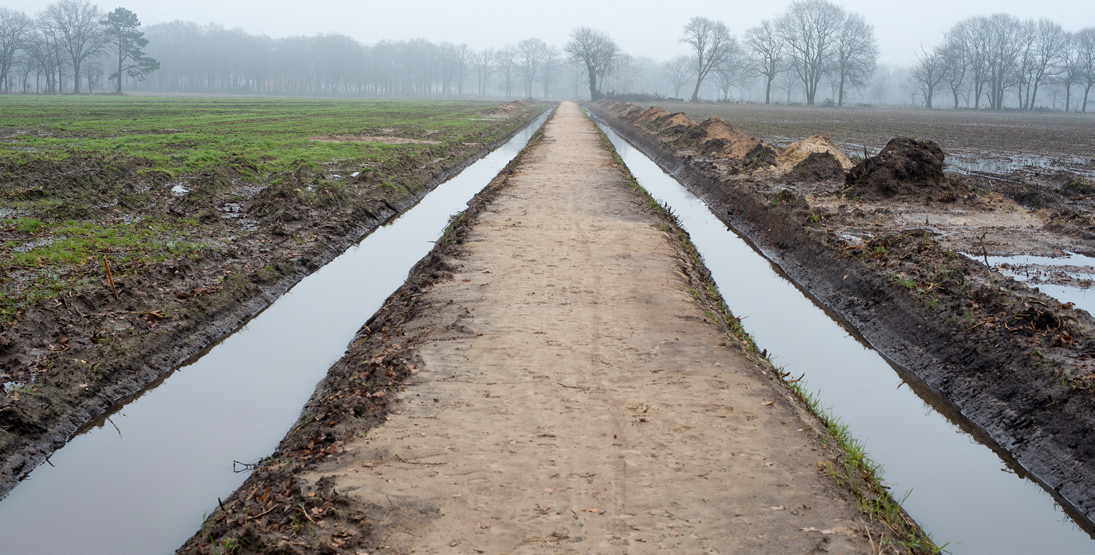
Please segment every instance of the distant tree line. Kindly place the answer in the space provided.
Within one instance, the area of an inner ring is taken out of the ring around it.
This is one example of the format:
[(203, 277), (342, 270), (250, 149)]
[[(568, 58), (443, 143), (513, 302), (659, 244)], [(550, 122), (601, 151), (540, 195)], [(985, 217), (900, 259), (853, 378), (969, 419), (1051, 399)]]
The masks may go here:
[(1083, 91), (1083, 99), (1076, 107), (1085, 113), (1089, 94), (1095, 83), (1095, 28), (1086, 28), (1074, 33), (1066, 31), (1059, 24), (1047, 19), (1022, 20), (1006, 14), (970, 18), (957, 23), (947, 34), (942, 42), (929, 51), (922, 49), (911, 77), (923, 94), (925, 107), (933, 109), (936, 94), (950, 94), (955, 109), (964, 101), (966, 107), (981, 108), (983, 100), (992, 109), (1003, 110), (1010, 95), (1020, 109), (1031, 110), (1037, 106), (1038, 93), (1046, 84), (1056, 84), (1063, 88), (1065, 96), (1064, 111), (1072, 109), (1072, 91), (1077, 88)]
[(139, 80), (159, 69), (159, 63), (142, 50), (148, 43), (140, 29), (140, 22), (134, 13), (124, 8), (105, 13), (86, 0), (61, 0), (49, 5), (35, 18), (0, 5), (0, 88), (9, 94), (13, 87), (22, 92), (60, 93), (71, 87), (71, 93), (81, 93), (85, 84), (87, 93), (93, 92), (94, 86), (105, 72), (113, 83), (115, 93), (121, 93), (124, 77)]
[(921, 50), (913, 67), (879, 67), (876, 31), (863, 17), (828, 0), (795, 0), (783, 14), (746, 29), (739, 40), (722, 21), (702, 16), (690, 18), (678, 38), (687, 53), (662, 62), (627, 54), (608, 34), (586, 26), (575, 27), (561, 49), (533, 37), (505, 47), (473, 49), (464, 44), (413, 39), (365, 44), (345, 35), (327, 34), (276, 39), (235, 29), (177, 21), (142, 28), (136, 15), (123, 7), (105, 14), (87, 0), (60, 0), (33, 17), (0, 6), (0, 91), (32, 93), (101, 92), (107, 79), (115, 93), (126, 88), (146, 92), (328, 96), (417, 97), (467, 97), (624, 98), (628, 95), (729, 101), (742, 100), (797, 102), (842, 106), (849, 102), (920, 103), (931, 109), (940, 95), (948, 95), (953, 107), (1035, 109), (1048, 94), (1052, 105), (1085, 112), (1095, 80), (1095, 27), (1071, 33), (1049, 20), (1021, 20), (1005, 14), (970, 18), (956, 24), (937, 47)]

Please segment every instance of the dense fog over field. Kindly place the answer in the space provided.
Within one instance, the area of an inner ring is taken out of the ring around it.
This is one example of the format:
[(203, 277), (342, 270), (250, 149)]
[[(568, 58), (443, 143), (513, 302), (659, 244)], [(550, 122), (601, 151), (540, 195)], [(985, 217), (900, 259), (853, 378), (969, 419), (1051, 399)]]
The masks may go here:
[[(371, 96), (588, 98), (598, 93), (643, 94), (704, 100), (822, 104), (912, 104), (939, 107), (977, 107), (1075, 109), (1088, 89), (1083, 71), (1069, 71), (1063, 46), (1051, 39), (1050, 64), (1034, 59), (1045, 36), (1039, 22), (1048, 21), (1066, 37), (1095, 25), (1091, 12), (1074, 2), (947, 2), (936, 0), (901, 5), (867, 0), (818, 0), (728, 4), (723, 2), (636, 3), (624, 8), (571, 1), (526, 5), (491, 0), (451, 3), (412, 0), (396, 3), (329, 1), (301, 5), (285, 2), (214, 2), (209, 0), (175, 3), (133, 0), (124, 3), (149, 41), (143, 52), (161, 64), (142, 81), (118, 69), (106, 47), (88, 57), (82, 93), (119, 88), (112, 74), (122, 73), (124, 91)], [(1001, 41), (1014, 47), (992, 72), (1011, 75), (964, 77), (957, 88), (944, 85), (939, 60), (960, 32), (959, 25), (998, 14), (1007, 30), (983, 38), (986, 45)], [(841, 14), (832, 36), (816, 38), (827, 51), (817, 67), (796, 62), (786, 22), (797, 6), (832, 7)], [(38, 92), (74, 89), (72, 60), (55, 60), (55, 82), (47, 83), (28, 57), (0, 40), (0, 63), (6, 91)], [(698, 17), (725, 26), (730, 51), (725, 61), (706, 69), (685, 37), (687, 26)], [(588, 28), (609, 39), (617, 52), (590, 90), (588, 69), (567, 48), (578, 28)], [(22, 14), (40, 35), (42, 16), (61, 3), (84, 4), (84, 0), (7, 0), (0, 3), (0, 27)], [(766, 22), (785, 46), (767, 71), (753, 39)], [(849, 69), (835, 40), (852, 27), (867, 38)], [(115, 8), (90, 4), (104, 16)]]

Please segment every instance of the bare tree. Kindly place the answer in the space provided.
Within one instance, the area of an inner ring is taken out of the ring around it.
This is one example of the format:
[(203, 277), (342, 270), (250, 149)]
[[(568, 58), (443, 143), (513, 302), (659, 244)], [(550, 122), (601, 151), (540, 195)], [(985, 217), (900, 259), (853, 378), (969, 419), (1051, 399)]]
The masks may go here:
[(1061, 72), (1061, 84), (1065, 91), (1065, 112), (1068, 113), (1071, 107), (1071, 96), (1072, 88), (1083, 79), (1083, 69), (1081, 65), (1079, 43), (1079, 39), (1076, 33), (1067, 33), (1062, 65)]
[(692, 61), (686, 56), (678, 56), (663, 63), (667, 81), (672, 87), (674, 91), (673, 96), (680, 99), (680, 90), (691, 78)]
[(1027, 109), (1033, 109), (1036, 101), (1039, 87), (1047, 78), (1051, 78), (1059, 74), (1064, 61), (1064, 56), (1068, 41), (1068, 35), (1060, 25), (1048, 19), (1040, 19), (1037, 24), (1037, 35), (1036, 50), (1031, 73), (1031, 94)]
[(1083, 101), (1081, 105), (1081, 112), (1086, 113), (1087, 106), (1090, 92), (1095, 83), (1095, 27), (1089, 27), (1080, 30), (1076, 34), (1076, 41), (1077, 59), (1079, 71), (1084, 89), (1084, 94)]
[(101, 26), (102, 13), (98, 7), (85, 0), (61, 0), (46, 7), (41, 17), (46, 21), (54, 33), (54, 38), (59, 46), (66, 52), (71, 60), (74, 78), (73, 94), (79, 93), (82, 66), (89, 57), (98, 53), (104, 44), (104, 37)]
[(454, 86), (458, 93), (462, 93), (464, 76), (470, 55), (468, 46), (463, 43), (457, 45), (445, 42), (440, 45), (440, 70), (442, 94), (451, 94)]
[(617, 91), (623, 93), (632, 92), (637, 82), (642, 77), (642, 68), (630, 54), (621, 54), (617, 59), (615, 66), (616, 83), (619, 88)]
[(680, 42), (689, 45), (692, 50), (693, 74), (696, 79), (694, 90), (690, 98), (691, 103), (698, 101), (699, 90), (705, 78), (716, 67), (724, 63), (732, 54), (731, 50), (734, 40), (725, 24), (702, 16), (695, 16), (685, 25)]
[(792, 3), (787, 13), (778, 20), (777, 29), (787, 45), (793, 68), (798, 78), (804, 83), (807, 105), (814, 105), (818, 86), (832, 57), (832, 49), (840, 32), (845, 15), (843, 9), (827, 0), (799, 0)]
[(519, 69), (516, 49), (512, 47), (506, 47), (496, 52), (495, 57), (495, 67), (501, 75), (503, 80), (504, 96), (507, 98), (512, 98), (512, 91), (517, 78)]
[(730, 49), (731, 55), (721, 64), (713, 69), (713, 74), (717, 88), (721, 93), (720, 101), (727, 102), (730, 100), (730, 92), (733, 86), (740, 82), (744, 67), (741, 53), (741, 49), (734, 40)]
[(471, 55), (471, 61), (476, 74), (477, 90), (479, 97), (485, 97), (490, 76), (494, 68), (494, 64), (496, 57), (495, 52), (493, 48), (488, 48)]
[(745, 35), (745, 44), (752, 55), (751, 63), (749, 68), (753, 74), (765, 78), (765, 104), (770, 104), (772, 84), (778, 74), (786, 69), (783, 65), (783, 52), (785, 45), (776, 28), (776, 24), (769, 20), (764, 20), (757, 26), (749, 29)]
[(857, 88), (862, 86), (869, 80), (875, 69), (879, 52), (872, 25), (867, 24), (862, 15), (853, 12), (846, 15), (835, 38), (833, 49), (834, 58), (832, 67), (833, 81), (837, 83), (837, 104), (842, 107), (846, 88), (849, 84)]
[(989, 82), (990, 106), (994, 109), (999, 110), (1003, 109), (1004, 97), (1006, 90), (1017, 83), (1021, 66), (1023, 24), (1016, 18), (1006, 14), (996, 14), (989, 17), (988, 29), (990, 30), (989, 42), (990, 46), (989, 69)]
[(946, 68), (945, 45), (934, 49), (929, 53), (921, 47), (921, 53), (917, 55), (918, 62), (911, 73), (911, 77), (921, 89), (925, 100), (925, 107), (929, 110), (933, 109), (933, 97), (935, 89), (946, 77)]
[(556, 47), (548, 47), (544, 57), (541, 71), (544, 99), (551, 98), (551, 88), (555, 81), (555, 78), (560, 66), (560, 53)]
[(159, 69), (160, 65), (158, 61), (145, 55), (143, 48), (147, 46), (148, 41), (140, 30), (140, 22), (134, 13), (124, 8), (119, 7), (109, 13), (103, 22), (106, 38), (116, 54), (117, 71), (110, 76), (116, 80), (116, 94), (122, 94), (123, 73), (138, 80), (143, 80), (145, 76)]
[(584, 65), (587, 73), (591, 100), (598, 100), (602, 98), (600, 83), (616, 62), (616, 57), (620, 54), (619, 49), (615, 42), (605, 34), (585, 26), (581, 26), (571, 31), (569, 40), (564, 49), (573, 61)]
[(533, 85), (548, 52), (549, 48), (545, 42), (537, 38), (531, 38), (520, 41), (517, 46), (517, 51), (520, 62), (520, 71), (525, 83), (526, 97), (532, 98)]
[(950, 34), (956, 47), (961, 49), (969, 81), (968, 85), (972, 88), (975, 109), (980, 109), (980, 101), (988, 80), (988, 71), (990, 52), (989, 37), (991, 33), (990, 26), (988, 19), (983, 17), (974, 17), (962, 21), (955, 25)]
[(4, 88), (6, 92), (10, 92), (8, 82), (8, 75), (13, 63), (16, 52), (24, 48), (31, 38), (34, 28), (32, 20), (24, 13), (0, 6), (0, 83)]
[(964, 49), (962, 43), (954, 38), (955, 34), (949, 34), (945, 37), (941, 53), (944, 59), (944, 79), (953, 97), (953, 108), (958, 110), (960, 98), (966, 85), (968, 69), (970, 65)]

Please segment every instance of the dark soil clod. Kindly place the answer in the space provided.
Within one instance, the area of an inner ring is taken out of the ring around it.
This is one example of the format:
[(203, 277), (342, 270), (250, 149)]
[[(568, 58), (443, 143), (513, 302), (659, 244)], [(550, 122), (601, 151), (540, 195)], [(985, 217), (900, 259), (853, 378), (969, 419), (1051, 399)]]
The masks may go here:
[(946, 186), (943, 170), (944, 154), (940, 146), (932, 141), (924, 141), (903, 137), (898, 137), (891, 140), (877, 156), (868, 158), (857, 164), (848, 174), (846, 183), (853, 187), (853, 194), (863, 197), (891, 197), (896, 195), (931, 193)]

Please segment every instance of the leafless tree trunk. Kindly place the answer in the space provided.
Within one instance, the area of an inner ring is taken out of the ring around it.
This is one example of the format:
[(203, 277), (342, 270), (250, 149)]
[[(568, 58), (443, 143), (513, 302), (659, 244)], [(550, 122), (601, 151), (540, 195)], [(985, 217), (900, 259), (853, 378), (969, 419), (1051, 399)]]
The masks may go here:
[(24, 13), (0, 6), (0, 82), (4, 87), (6, 92), (10, 92), (7, 78), (17, 51), (25, 48), (31, 37), (34, 28), (32, 20)]
[(879, 51), (873, 27), (867, 24), (861, 14), (849, 12), (844, 18), (834, 42), (834, 80), (837, 84), (837, 104), (842, 107), (847, 84), (858, 88), (864, 85), (873, 73), (876, 66)]
[(1077, 47), (1077, 56), (1078, 64), (1083, 81), (1084, 89), (1084, 94), (1083, 101), (1081, 105), (1081, 112), (1086, 113), (1087, 106), (1090, 92), (1095, 83), (1095, 27), (1090, 27), (1080, 30), (1076, 35)]
[(61, 0), (46, 7), (41, 17), (56, 31), (55, 38), (60, 46), (68, 55), (72, 63), (74, 80), (73, 94), (80, 93), (80, 76), (83, 63), (102, 48), (104, 40), (100, 22), (103, 14), (98, 7), (85, 0)]
[(1037, 25), (1037, 44), (1036, 57), (1034, 62), (1030, 109), (1034, 108), (1039, 88), (1045, 80), (1060, 74), (1068, 41), (1068, 35), (1060, 25), (1048, 19), (1040, 19)]
[(692, 64), (690, 59), (686, 56), (678, 56), (671, 59), (663, 64), (667, 80), (674, 90), (673, 94), (674, 98), (680, 98), (680, 89), (692, 78), (691, 71)]
[(599, 83), (612, 68), (620, 52), (618, 46), (605, 34), (585, 26), (581, 26), (571, 31), (569, 40), (564, 50), (572, 60), (585, 66), (588, 75), (590, 98), (595, 101), (602, 98)]
[(929, 53), (922, 48), (921, 53), (917, 55), (918, 63), (914, 68), (911, 77), (918, 84), (924, 95), (925, 101), (925, 107), (929, 110), (933, 109), (933, 96), (935, 89), (945, 78), (946, 62), (943, 51), (945, 47), (938, 47)]
[(518, 56), (520, 60), (520, 69), (525, 85), (525, 93), (526, 97), (531, 98), (533, 94), (533, 87), (534, 83), (548, 51), (548, 45), (542, 40), (536, 38), (524, 39), (518, 43), (517, 50)]
[(725, 62), (731, 56), (735, 41), (724, 23), (700, 16), (695, 16), (685, 25), (680, 42), (689, 45), (692, 50), (693, 69), (696, 80), (695, 87), (690, 99), (691, 103), (697, 101), (700, 88), (704, 80), (711, 71)]
[(773, 82), (778, 74), (786, 69), (783, 65), (783, 54), (784, 44), (777, 31), (775, 23), (769, 20), (764, 20), (757, 26), (749, 29), (745, 36), (745, 43), (752, 55), (752, 62), (750, 66), (752, 73), (765, 78), (765, 104), (769, 104), (771, 100), (771, 91)]
[(807, 105), (814, 105), (818, 86), (832, 57), (832, 48), (845, 16), (843, 9), (827, 0), (799, 0), (792, 3), (787, 13), (780, 18), (777, 27), (788, 48), (793, 68), (798, 77), (804, 83)]

